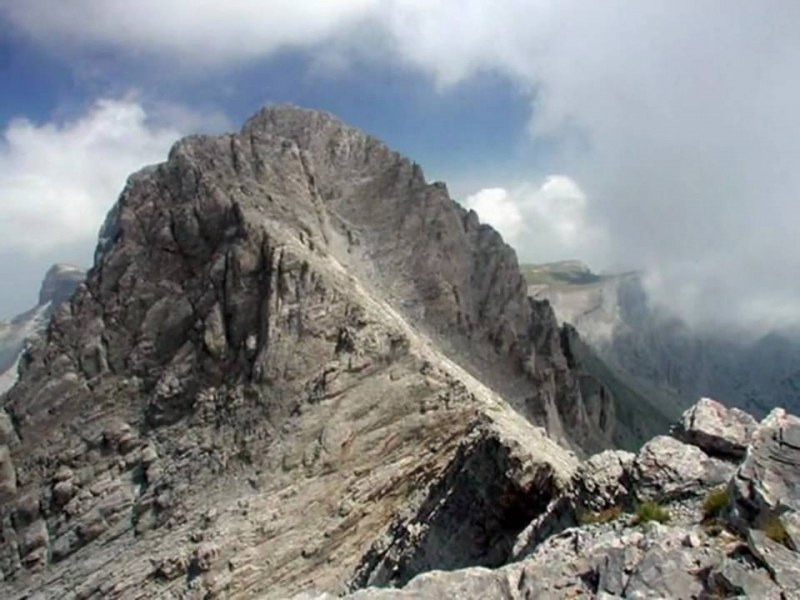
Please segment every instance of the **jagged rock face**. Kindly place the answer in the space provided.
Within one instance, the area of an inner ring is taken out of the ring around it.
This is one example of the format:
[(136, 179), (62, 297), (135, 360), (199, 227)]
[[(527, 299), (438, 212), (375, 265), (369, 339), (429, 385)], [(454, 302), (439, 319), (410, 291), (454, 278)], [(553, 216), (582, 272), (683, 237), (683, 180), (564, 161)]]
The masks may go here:
[(41, 286), (37, 306), (15, 317), (9, 322), (0, 322), (0, 394), (4, 393), (17, 381), (17, 364), (25, 347), (34, 337), (43, 333), (50, 318), (57, 308), (71, 297), (77, 286), (85, 277), (85, 272), (73, 266), (58, 264), (51, 267), (46, 274)]
[[(566, 358), (551, 310), (528, 301), (513, 251), (490, 229), (450, 200), (443, 186), (426, 184), (419, 169), (378, 142), (324, 115), (285, 107), (259, 112), (238, 135), (190, 138), (175, 145), (167, 162), (133, 175), (102, 231), (94, 267), (71, 301), (55, 312), (45, 338), (35, 344), (22, 364), (22, 378), (4, 400), (14, 435), (0, 454), (3, 596), (34, 590), (46, 597), (139, 597), (195, 594), (233, 598), (285, 597), (307, 588), (341, 590), (401, 509), (433, 506), (440, 495), (454, 491), (483, 502), (464, 532), (501, 523), (503, 545), (568, 481), (575, 467), (574, 457), (549, 439), (470, 373), (483, 377), (528, 416), (539, 415), (563, 441), (570, 435), (590, 448), (608, 443), (609, 409), (584, 407), (579, 379)], [(487, 541), (442, 537), (443, 526), (463, 510), (453, 498), (449, 516), (430, 520), (429, 540), (409, 553), (408, 575), (439, 564), (497, 564)], [(508, 494), (508, 504), (495, 505), (469, 481), (470, 468), (499, 479), (493, 488)], [(511, 475), (488, 467), (509, 461), (520, 446), (537, 461)]]
[[(613, 420), (587, 413), (576, 374), (567, 365), (554, 314), (546, 303), (531, 303), (513, 251), (491, 227), (480, 224), (475, 213), (466, 211), (450, 199), (443, 184), (426, 185), (420, 169), (373, 139), (346, 128), (328, 116), (317, 113), (310, 117), (297, 111), (263, 111), (247, 124), (242, 133), (252, 141), (260, 136), (275, 136), (295, 140), (301, 174), (306, 178), (310, 196), (305, 227), (322, 238), (339, 261), (383, 293), (404, 314), (434, 338), (445, 342), (451, 354), (478, 374), (517, 407), (548, 428), (550, 434), (564, 443), (577, 440), (579, 446), (593, 450), (609, 446)], [(293, 170), (273, 156), (269, 160), (278, 171)]]
[(795, 545), (800, 539), (800, 531), (796, 517), (800, 515), (800, 418), (788, 414), (781, 409), (775, 409), (755, 430), (748, 452), (737, 472), (733, 483), (737, 512), (740, 517), (750, 522), (772, 518), (782, 518), (790, 536), (795, 538)]
[(465, 441), (443, 475), (417, 509), (409, 511), (410, 515), (399, 518), (380, 540), (376, 542), (358, 567), (352, 586), (358, 588), (366, 586), (402, 586), (417, 575), (435, 569), (450, 570), (472, 565), (496, 567), (504, 564), (518, 534), (532, 518), (543, 512), (549, 502), (565, 484), (547, 461), (531, 453), (528, 445), (522, 441), (512, 444), (510, 436), (500, 437), (493, 432), (484, 433), (481, 428)]
[[(663, 394), (648, 388), (633, 380), (611, 364), (600, 358), (597, 352), (583, 340), (572, 325), (565, 323), (561, 326), (560, 343), (570, 371), (579, 373), (578, 382), (582, 402), (578, 406), (586, 412), (585, 422), (592, 424), (591, 429), (601, 431), (610, 443), (600, 444), (596, 447), (614, 447), (634, 451), (654, 436), (667, 432), (673, 419), (668, 416), (673, 412), (676, 418), (679, 413), (675, 410), (673, 398), (664, 399)], [(542, 305), (553, 315), (552, 309), (548, 303), (536, 301), (535, 305)], [(569, 406), (570, 402), (560, 401), (564, 405)]]
[[(312, 233), (329, 242), (338, 258), (363, 273), (391, 297), (395, 297), (408, 313), (415, 315), (433, 331), (447, 332), (455, 330), (469, 338), (487, 339), (503, 353), (514, 353), (522, 360), (527, 359), (532, 344), (527, 332), (533, 319), (524, 293), (525, 285), (513, 252), (492, 228), (480, 225), (475, 214), (466, 212), (451, 200), (442, 184), (427, 185), (420, 169), (377, 141), (345, 127), (327, 115), (265, 110), (245, 126), (238, 165), (253, 164), (252, 179), (259, 181), (261, 160), (275, 172), (295, 172), (306, 190), (275, 190), (293, 198), (306, 196), (305, 224)], [(263, 156), (258, 140), (275, 136), (294, 141), (294, 146), (268, 151), (272, 154)], [(241, 175), (229, 173), (231, 180), (242, 180)], [(247, 140), (254, 152), (248, 157)]]

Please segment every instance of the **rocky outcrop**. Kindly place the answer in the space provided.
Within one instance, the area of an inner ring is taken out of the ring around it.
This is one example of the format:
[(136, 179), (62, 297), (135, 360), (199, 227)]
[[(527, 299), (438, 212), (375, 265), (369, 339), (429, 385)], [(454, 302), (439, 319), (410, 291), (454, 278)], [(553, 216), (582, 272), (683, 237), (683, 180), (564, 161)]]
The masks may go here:
[(736, 515), (741, 521), (749, 523), (771, 521), (784, 530), (788, 543), (796, 550), (800, 550), (800, 530), (797, 525), (800, 514), (800, 426), (800, 418), (787, 414), (783, 409), (776, 409), (759, 424), (752, 437), (746, 457), (737, 470), (732, 484), (735, 503)]
[(78, 284), (85, 278), (85, 272), (73, 266), (58, 264), (48, 270), (41, 286), (37, 306), (15, 317), (9, 322), (0, 322), (0, 394), (6, 392), (17, 380), (17, 368), (20, 357), (27, 344), (31, 343), (34, 337), (43, 333), (52, 314), (65, 302), (69, 300)]
[(511, 421), (480, 423), (464, 441), (442, 477), (429, 491), (419, 507), (408, 510), (409, 514), (398, 519), (364, 557), (351, 584), (352, 587), (402, 585), (417, 575), (435, 569), (450, 570), (473, 565), (496, 567), (505, 563), (516, 537), (525, 525), (545, 510), (548, 504), (565, 486), (576, 465), (568, 459), (557, 465), (547, 458), (547, 442), (536, 431)]
[(632, 476), (635, 483), (637, 499), (644, 501), (650, 500), (661, 501), (682, 498), (699, 494), (726, 481), (734, 471), (733, 465), (711, 458), (699, 448), (679, 441), (667, 436), (658, 436), (643, 446), (633, 464)]
[(743, 458), (750, 439), (757, 425), (756, 420), (750, 415), (736, 408), (729, 409), (720, 403), (710, 398), (702, 398), (698, 403), (684, 412), (681, 420), (674, 433), (678, 438), (702, 448), (708, 454), (722, 457)]
[(15, 438), (0, 453), (1, 596), (6, 597), (168, 597), (285, 598), (308, 588), (342, 592), (351, 580), (401, 582), (426, 569), (498, 564), (528, 520), (538, 515), (571, 477), (576, 458), (530, 423), (544, 425), (555, 439), (578, 451), (607, 448), (614, 422), (610, 396), (588, 386), (569, 357), (549, 306), (528, 300), (514, 253), (495, 232), (450, 199), (443, 184), (427, 184), (419, 167), (369, 137), (324, 114), (286, 107), (263, 110), (232, 136), (187, 138), (174, 146), (167, 161), (133, 175), (102, 229), (93, 269), (21, 361), (21, 379), (3, 400)]
[[(478, 568), (429, 572), (416, 577), (400, 590), (364, 589), (347, 597), (353, 599), (472, 597), (502, 600), (533, 598), (722, 598), (737, 597), (787, 599), (797, 598), (800, 587), (800, 556), (789, 528), (782, 528), (796, 513), (800, 489), (794, 482), (796, 464), (791, 441), (798, 419), (778, 410), (759, 424), (747, 447), (746, 457), (738, 467), (729, 453), (725, 462), (708, 456), (701, 448), (668, 438), (655, 438), (635, 455), (612, 450), (597, 455), (580, 464), (568, 486), (519, 536), (506, 565), (496, 569)], [(725, 432), (736, 428), (743, 415), (719, 409), (715, 423)], [(690, 409), (698, 414), (709, 407), (705, 399)], [(776, 520), (765, 519), (765, 514), (780, 515)]]

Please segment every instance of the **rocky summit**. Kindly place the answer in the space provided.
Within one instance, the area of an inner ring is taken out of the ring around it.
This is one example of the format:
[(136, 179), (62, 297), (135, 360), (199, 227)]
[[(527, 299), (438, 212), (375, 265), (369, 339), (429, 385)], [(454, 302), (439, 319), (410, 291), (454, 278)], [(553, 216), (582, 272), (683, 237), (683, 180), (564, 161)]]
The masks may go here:
[[(255, 114), (237, 135), (187, 137), (174, 146), (167, 161), (134, 174), (101, 229), (94, 267), (19, 359), (19, 382), (3, 397), (0, 418), (0, 596), (7, 598), (316, 598), (350, 594), (355, 598), (558, 598), (578, 595), (687, 598), (716, 593), (790, 598), (797, 578), (798, 419), (777, 410), (759, 424), (709, 401), (638, 450), (630, 405), (589, 372), (576, 331), (558, 324), (549, 303), (529, 298), (514, 252), (497, 233), (451, 199), (444, 184), (426, 182), (419, 166), (328, 115), (292, 107), (272, 107)], [(704, 514), (710, 491), (716, 493), (713, 514)]]
[(493, 229), (451, 200), (443, 183), (427, 184), (419, 167), (372, 138), (318, 112), (280, 106), (261, 110), (235, 135), (187, 138), (175, 144), (166, 162), (133, 174), (102, 229), (93, 268), (20, 361), (20, 382), (3, 398), (1, 567), (3, 597), (177, 597), (284, 598), (309, 589), (340, 592), (367, 583), (400, 584), (429, 569), (502, 564), (517, 535), (570, 479), (579, 455), (613, 446), (614, 401), (572, 364), (549, 304), (529, 300), (514, 252)]

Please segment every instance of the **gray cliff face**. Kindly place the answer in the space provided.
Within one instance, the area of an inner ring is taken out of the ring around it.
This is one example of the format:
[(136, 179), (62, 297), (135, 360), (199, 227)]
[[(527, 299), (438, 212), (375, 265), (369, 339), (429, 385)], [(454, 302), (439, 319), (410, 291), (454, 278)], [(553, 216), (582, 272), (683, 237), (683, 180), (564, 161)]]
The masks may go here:
[(32, 342), (34, 337), (43, 333), (51, 316), (60, 305), (69, 300), (78, 285), (85, 277), (85, 272), (70, 265), (57, 264), (50, 268), (46, 274), (41, 287), (37, 305), (31, 309), (15, 317), (8, 322), (0, 322), (0, 395), (8, 390), (17, 380), (17, 365), (26, 344)]
[[(55, 311), (45, 335), (24, 355), (19, 383), (5, 396), (0, 443), (1, 595), (18, 598), (33, 591), (46, 598), (165, 597), (283, 598), (307, 589), (343, 591), (350, 581), (395, 581), (380, 574), (399, 566), (404, 579), (437, 566), (498, 565), (494, 541), (503, 549), (570, 479), (578, 460), (532, 422), (575, 449), (592, 451), (612, 445), (614, 400), (573, 363), (549, 305), (530, 301), (512, 249), (490, 228), (452, 201), (443, 185), (426, 183), (419, 168), (373, 139), (321, 113), (284, 107), (262, 110), (236, 135), (188, 138), (173, 146), (168, 161), (132, 176), (102, 230), (94, 266), (71, 300)], [(424, 541), (390, 534), (401, 523), (428, 523)], [(455, 494), (445, 513), (434, 519), (430, 508)], [(448, 522), (465, 522), (461, 536), (447, 536)], [(498, 538), (479, 539), (473, 533), (492, 530), (500, 523)], [(489, 488), (505, 498), (499, 506)]]

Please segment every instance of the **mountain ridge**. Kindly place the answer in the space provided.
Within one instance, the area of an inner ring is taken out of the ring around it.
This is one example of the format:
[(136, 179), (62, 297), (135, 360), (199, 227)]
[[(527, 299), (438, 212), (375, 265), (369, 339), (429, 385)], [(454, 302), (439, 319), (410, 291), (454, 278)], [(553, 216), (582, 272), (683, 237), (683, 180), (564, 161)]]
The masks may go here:
[[(584, 402), (579, 369), (567, 360), (560, 330), (548, 304), (529, 301), (513, 250), (490, 228), (450, 199), (443, 184), (427, 184), (419, 167), (377, 141), (326, 115), (287, 107), (262, 110), (235, 135), (189, 137), (173, 146), (167, 161), (132, 175), (101, 231), (94, 268), (24, 357), (20, 381), (3, 399), (9, 428), (0, 441), (3, 545), (0, 561), (7, 596), (35, 590), (50, 598), (73, 593), (103, 598), (111, 591), (129, 597), (203, 590), (232, 597), (285, 597), (313, 585), (342, 590), (363, 556), (402, 511), (444, 502), (447, 518), (462, 523), (464, 545), (437, 534), (445, 524), (427, 518), (429, 541), (409, 547), (416, 558), (405, 567), (409, 576), (445, 557), (450, 565), (497, 564), (491, 548), (507, 546), (525, 523), (515, 516), (526, 503), (542, 508), (570, 477), (578, 459), (550, 438), (583, 453), (612, 445), (614, 399), (599, 392)], [(390, 564), (393, 558), (378, 552), (373, 567)], [(494, 489), (507, 500), (499, 505), (485, 495)], [(108, 563), (97, 550), (100, 543), (111, 554)]]

